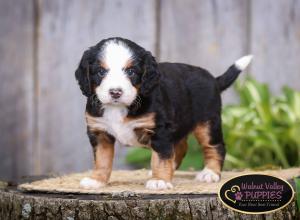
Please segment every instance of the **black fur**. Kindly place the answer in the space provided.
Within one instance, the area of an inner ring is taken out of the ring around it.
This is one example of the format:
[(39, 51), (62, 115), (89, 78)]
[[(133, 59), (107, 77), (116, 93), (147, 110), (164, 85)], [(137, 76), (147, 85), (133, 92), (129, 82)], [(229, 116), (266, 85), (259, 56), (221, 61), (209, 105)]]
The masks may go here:
[(220, 90), (223, 91), (229, 87), (237, 78), (238, 77), (241, 70), (239, 69), (234, 65), (233, 65), (228, 68), (228, 69), (224, 74), (216, 78), (217, 81), (219, 86)]
[[(137, 116), (152, 112), (156, 113), (154, 134), (151, 138), (151, 147), (158, 152), (161, 158), (169, 158), (173, 151), (173, 146), (180, 140), (185, 137), (194, 129), (196, 125), (202, 122), (208, 122), (210, 125), (211, 144), (215, 145), (221, 157), (224, 158), (225, 154), (225, 150), (221, 126), (221, 92), (229, 86), (237, 77), (240, 71), (233, 66), (223, 75), (217, 79), (210, 74), (207, 70), (195, 66), (178, 63), (157, 63), (151, 53), (147, 51), (133, 42), (120, 38), (111, 38), (102, 41), (84, 53), (78, 68), (75, 74), (83, 94), (88, 97), (87, 102), (86, 111), (90, 114), (98, 117), (102, 115), (101, 104), (95, 96), (94, 88), (101, 83), (101, 78), (97, 73), (99, 70), (99, 65), (97, 59), (97, 55), (101, 50), (104, 43), (109, 40), (121, 41), (127, 45), (134, 53), (134, 68), (138, 73), (132, 80), (133, 85), (140, 86), (139, 95), (139, 106), (134, 105), (129, 106), (129, 116)], [(93, 135), (89, 134), (92, 139), (91, 141), (93, 146)]]
[(146, 96), (148, 96), (151, 92), (151, 91), (158, 83), (160, 78), (160, 74), (159, 72), (157, 63), (151, 53), (147, 51), (144, 56), (143, 61), (144, 59), (144, 73), (142, 76), (141, 89), (140, 91), (141, 95)]

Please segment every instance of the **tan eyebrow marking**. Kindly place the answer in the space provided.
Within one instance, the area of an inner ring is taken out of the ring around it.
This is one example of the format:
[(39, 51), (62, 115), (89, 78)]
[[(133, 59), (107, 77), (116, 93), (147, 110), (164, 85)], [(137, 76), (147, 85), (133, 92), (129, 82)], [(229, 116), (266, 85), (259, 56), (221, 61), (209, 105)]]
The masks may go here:
[(100, 61), (100, 66), (105, 69), (109, 69), (108, 65), (104, 62), (102, 61)]
[(128, 62), (125, 63), (124, 69), (125, 69), (129, 68), (133, 66), (133, 61), (134, 60), (130, 59), (126, 61)]

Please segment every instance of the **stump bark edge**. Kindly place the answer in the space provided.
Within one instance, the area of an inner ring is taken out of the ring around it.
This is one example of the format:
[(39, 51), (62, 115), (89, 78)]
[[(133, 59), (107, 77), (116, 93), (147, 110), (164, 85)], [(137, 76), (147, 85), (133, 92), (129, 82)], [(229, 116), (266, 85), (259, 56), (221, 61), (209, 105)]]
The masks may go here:
[(51, 194), (34, 192), (32, 193), (26, 193), (18, 191), (15, 187), (10, 187), (4, 186), (0, 191), (0, 220), (13, 219), (65, 219), (69, 220), (86, 219), (164, 219), (207, 219), (211, 220), (216, 219), (220, 220), (224, 219), (276, 219), (298, 219), (299, 215), (296, 211), (296, 203), (295, 198), (289, 205), (282, 209), (272, 213), (257, 215), (244, 214), (228, 209), (222, 204), (217, 195), (195, 195), (191, 194), (179, 195), (156, 195), (152, 194), (144, 195), (133, 195), (129, 193), (123, 193), (116, 195), (91, 195), (69, 194)]

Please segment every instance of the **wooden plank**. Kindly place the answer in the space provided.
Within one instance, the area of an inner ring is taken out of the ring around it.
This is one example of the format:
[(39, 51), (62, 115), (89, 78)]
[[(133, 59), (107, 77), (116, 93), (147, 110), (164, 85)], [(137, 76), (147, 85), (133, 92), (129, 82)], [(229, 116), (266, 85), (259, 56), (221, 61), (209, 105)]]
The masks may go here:
[[(52, 1), (41, 1), (40, 10), (39, 53), (38, 65), (39, 79), (39, 119), (40, 173), (55, 172), (65, 173), (65, 172), (85, 170), (92, 167), (92, 151), (86, 133), (86, 127), (84, 119), (85, 99), (82, 95), (75, 79), (74, 73), (84, 50), (100, 41), (101, 39), (114, 36), (119, 36), (131, 39), (150, 50), (154, 50), (155, 44), (155, 26), (154, 22), (155, 14), (155, 8), (154, 1), (141, 1), (137, 0), (125, 1), (117, 0), (65, 1), (56, 0)], [(115, 161), (117, 165), (123, 160), (118, 157)], [(116, 152), (120, 152), (120, 148), (117, 148)], [(122, 150), (120, 154), (125, 154)]]
[(273, 92), (278, 93), (283, 85), (288, 85), (296, 89), (300, 90), (300, 60), (299, 56), (300, 52), (300, 1), (288, 0), (279, 0), (275, 2), (271, 0), (266, 0), (262, 1), (258, 0), (252, 0), (251, 31), (251, 49), (255, 57), (251, 70), (251, 74), (260, 81), (267, 82), (270, 86)]
[[(247, 1), (229, 0), (225, 1), (221, 0), (212, 1), (202, 0), (188, 0), (184, 1), (178, 0), (173, 1), (169, 0), (162, 1), (161, 16), (160, 61), (182, 62), (200, 66), (207, 69), (216, 76), (222, 74), (234, 61), (248, 52), (248, 26), (247, 22), (248, 10), (248, 5)], [(232, 89), (224, 93), (224, 102), (232, 101), (235, 98)]]
[(30, 171), (32, 167), (32, 153), (33, 117), (32, 112), (33, 98), (33, 19), (32, 2), (14, 0), (10, 1), (0, 1), (0, 12), (1, 16), (0, 23), (0, 64), (1, 68), (0, 73), (0, 104), (1, 108), (0, 115), (0, 131), (1, 135), (0, 140), (0, 179), (18, 179), (21, 175), (32, 174)]

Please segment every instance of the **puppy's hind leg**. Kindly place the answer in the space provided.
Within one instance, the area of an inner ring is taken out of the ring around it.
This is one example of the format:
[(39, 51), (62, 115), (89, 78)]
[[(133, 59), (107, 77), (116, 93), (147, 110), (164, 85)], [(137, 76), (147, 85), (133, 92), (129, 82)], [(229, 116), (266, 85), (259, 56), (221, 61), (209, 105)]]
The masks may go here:
[(226, 151), (225, 146), (223, 139), (221, 124), (221, 119), (219, 116), (205, 123), (199, 123), (196, 127), (194, 131), (195, 136), (201, 146), (202, 144), (203, 149), (205, 166), (203, 170), (199, 172), (196, 176), (196, 180), (203, 182), (217, 182), (220, 180), (221, 170), (223, 166)]

